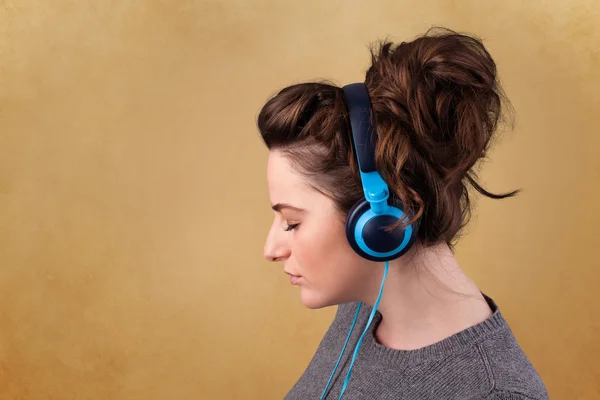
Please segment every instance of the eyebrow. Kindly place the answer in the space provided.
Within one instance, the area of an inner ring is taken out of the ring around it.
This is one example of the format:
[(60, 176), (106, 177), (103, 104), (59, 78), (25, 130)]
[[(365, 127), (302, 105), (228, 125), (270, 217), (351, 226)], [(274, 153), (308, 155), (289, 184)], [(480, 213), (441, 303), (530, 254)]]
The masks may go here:
[(295, 207), (291, 205), (284, 203), (277, 203), (279, 204), (272, 205), (272, 209), (277, 212), (279, 212), (283, 209), (290, 209), (294, 211), (301, 212), (301, 213), (306, 211), (306, 210), (301, 208)]

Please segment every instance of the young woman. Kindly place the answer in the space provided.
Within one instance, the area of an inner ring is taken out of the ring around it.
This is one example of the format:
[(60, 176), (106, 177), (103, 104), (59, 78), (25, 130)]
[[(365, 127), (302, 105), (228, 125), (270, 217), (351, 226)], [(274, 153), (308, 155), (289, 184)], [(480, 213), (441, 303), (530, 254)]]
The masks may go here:
[[(481, 292), (460, 268), (454, 256), (454, 246), (470, 214), (469, 187), (490, 198), (501, 199), (518, 193), (492, 194), (478, 184), (473, 169), (478, 160), (484, 159), (508, 102), (499, 84), (495, 63), (479, 39), (444, 29), (435, 29), (414, 40), (396, 45), (386, 40), (371, 48), (372, 63), (361, 86), (369, 100), (373, 163), (385, 186), (385, 206), (399, 209), (408, 218), (386, 226), (387, 232), (402, 232), (400, 251), (382, 258), (361, 247), (353, 236), (357, 225), (354, 213), (366, 213), (371, 205), (367, 178), (357, 141), (359, 126), (352, 121), (350, 100), (346, 89), (322, 81), (287, 86), (265, 104), (258, 118), (258, 129), (270, 152), (267, 169), (268, 189), (275, 217), (263, 250), (269, 261), (281, 262), (293, 285), (298, 285), (304, 306), (313, 309), (337, 305), (337, 313), (306, 370), (286, 396), (286, 400), (339, 399), (548, 399), (544, 383), (518, 344), (494, 300)], [(371, 247), (386, 246), (371, 239)]]

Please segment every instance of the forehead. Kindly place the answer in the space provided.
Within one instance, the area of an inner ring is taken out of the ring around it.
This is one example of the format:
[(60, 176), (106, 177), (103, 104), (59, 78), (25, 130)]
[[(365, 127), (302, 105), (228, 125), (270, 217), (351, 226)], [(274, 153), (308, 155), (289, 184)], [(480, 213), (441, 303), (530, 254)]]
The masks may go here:
[(309, 210), (312, 215), (316, 215), (320, 218), (339, 217), (338, 213), (333, 202), (330, 198), (314, 188), (306, 179), (295, 170), (289, 160), (283, 153), (274, 150), (270, 151), (267, 166), (267, 178), (271, 205), (279, 203), (287, 203), (293, 206)]
[(284, 195), (289, 198), (294, 198), (300, 196), (306, 196), (310, 194), (310, 187), (303, 178), (303, 177), (296, 172), (287, 158), (281, 152), (275, 151), (270, 151), (267, 164), (267, 181), (272, 201), (277, 202), (287, 200), (283, 198)]

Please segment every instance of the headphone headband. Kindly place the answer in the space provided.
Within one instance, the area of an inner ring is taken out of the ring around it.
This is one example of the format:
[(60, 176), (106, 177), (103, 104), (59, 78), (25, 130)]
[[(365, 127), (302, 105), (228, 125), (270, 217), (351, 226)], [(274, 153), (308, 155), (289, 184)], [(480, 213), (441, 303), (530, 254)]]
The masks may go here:
[(387, 200), (389, 196), (389, 188), (377, 170), (375, 164), (374, 152), (375, 130), (372, 123), (371, 104), (365, 83), (353, 83), (342, 87), (345, 96), (351, 127), (351, 133), (357, 158), (361, 180), (366, 200), (370, 203), (373, 210), (376, 214), (384, 212), (387, 205)]
[(376, 170), (374, 156), (374, 148), (372, 140), (374, 136), (374, 129), (371, 120), (371, 105), (366, 86), (362, 83), (354, 83), (343, 87), (351, 125), (353, 137), (361, 171), (366, 172), (371, 172)]

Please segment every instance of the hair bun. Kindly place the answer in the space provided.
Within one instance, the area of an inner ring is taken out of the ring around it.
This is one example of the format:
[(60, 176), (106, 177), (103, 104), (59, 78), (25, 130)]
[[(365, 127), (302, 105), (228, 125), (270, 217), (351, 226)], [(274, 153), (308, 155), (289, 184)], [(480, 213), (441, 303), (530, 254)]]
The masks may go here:
[(501, 117), (504, 106), (510, 106), (497, 78), (496, 64), (479, 39), (444, 28), (434, 28), (412, 41), (395, 44), (386, 40), (371, 48), (372, 66), (368, 69), (365, 80), (372, 103), (378, 138), (376, 163), (395, 193), (414, 215), (412, 207), (422, 210), (425, 225), (430, 232), (447, 232), (452, 237), (467, 221), (469, 202), (466, 184), (470, 184), (479, 192), (489, 197), (500, 198), (514, 196), (518, 191), (505, 194), (491, 194), (478, 184), (472, 169), (478, 160), (485, 157)]
[(371, 49), (373, 64), (367, 72), (366, 81), (373, 103), (379, 130), (383, 133), (408, 135), (412, 147), (431, 162), (432, 167), (455, 178), (463, 178), (479, 158), (485, 155), (501, 115), (502, 102), (506, 99), (497, 80), (496, 64), (479, 39), (444, 29), (432, 28), (425, 35), (411, 42), (403, 42), (397, 45), (387, 41), (381, 42), (379, 49)]

